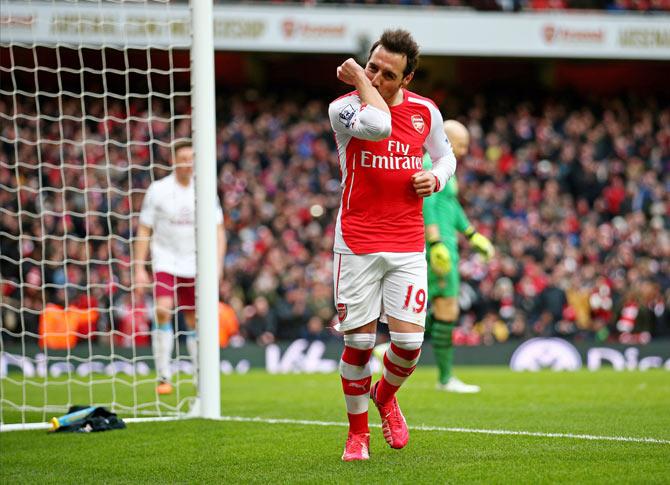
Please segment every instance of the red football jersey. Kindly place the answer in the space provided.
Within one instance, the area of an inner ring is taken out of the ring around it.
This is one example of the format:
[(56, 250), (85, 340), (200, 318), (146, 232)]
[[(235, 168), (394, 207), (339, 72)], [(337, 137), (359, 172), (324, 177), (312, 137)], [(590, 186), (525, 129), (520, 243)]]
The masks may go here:
[(455, 160), (450, 146), (444, 134), (442, 117), (436, 105), (429, 99), (405, 90), (402, 103), (391, 108), (391, 136), (377, 142), (366, 138), (367, 132), (358, 118), (365, 109), (376, 109), (362, 104), (356, 90), (331, 102), (329, 113), (338, 148), (343, 188), (341, 205), (337, 220), (334, 252), (364, 254), (379, 252), (423, 252), (425, 245), (424, 226), (422, 210), (423, 200), (416, 194), (411, 181), (411, 175), (422, 169), (424, 147), (434, 160), (447, 159), (449, 165), (445, 180), (438, 178), (442, 187), (455, 170)]

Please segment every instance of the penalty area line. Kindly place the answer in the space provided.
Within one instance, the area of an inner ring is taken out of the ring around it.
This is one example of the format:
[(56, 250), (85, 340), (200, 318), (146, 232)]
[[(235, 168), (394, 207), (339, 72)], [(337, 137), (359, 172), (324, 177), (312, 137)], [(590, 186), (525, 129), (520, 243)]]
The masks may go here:
[[(559, 438), (598, 441), (610, 441), (639, 443), (664, 444), (670, 445), (670, 440), (644, 437), (608, 436), (583, 434), (539, 432), (525, 431), (480, 429), (453, 427), (445, 427), (420, 425), (418, 426), (409, 426), (408, 429), (416, 431), (430, 431), (454, 433), (463, 433), (512, 436), (524, 436), (548, 438)], [(287, 424), (313, 426), (326, 426), (347, 427), (348, 423), (340, 422), (291, 419), (252, 417), (230, 416), (223, 416), (218, 419), (222, 421), (260, 423), (267, 424)], [(370, 427), (380, 428), (381, 424), (371, 424)]]

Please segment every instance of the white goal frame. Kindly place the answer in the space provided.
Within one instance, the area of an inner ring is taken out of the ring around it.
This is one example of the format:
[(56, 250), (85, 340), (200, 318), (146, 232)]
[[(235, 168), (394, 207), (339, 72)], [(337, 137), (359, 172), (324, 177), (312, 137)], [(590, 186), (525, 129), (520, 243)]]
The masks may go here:
[[(216, 214), (216, 131), (213, 23), (213, 8), (211, 0), (189, 0), (191, 32), (191, 105), (192, 111), (191, 126), (194, 151), (197, 162), (195, 166), (197, 269), (196, 288), (196, 311), (198, 339), (198, 391), (199, 404), (195, 413), (189, 413), (188, 417), (199, 417), (218, 420), (221, 416), (218, 308), (218, 265), (212, 263), (217, 257)], [(0, 422), (0, 431), (49, 428), (50, 424), (43, 422), (29, 422), (6, 424)], [(163, 421), (184, 418), (184, 413), (176, 416), (167, 416), (124, 418), (127, 422)], [(118, 4), (137, 5), (141, 1), (127, 0), (111, 0)], [(95, 0), (81, 0), (90, 6)], [(37, 42), (34, 46), (44, 46), (47, 44)], [(3, 5), (8, 5), (5, 0), (1, 0)], [(108, 44), (101, 43), (102, 48)], [(0, 37), (4, 46), (4, 38)], [(26, 21), (23, 16), (20, 21)]]
[(199, 391), (201, 402), (200, 417), (215, 419), (220, 417), (220, 388), (218, 318), (218, 265), (212, 263), (216, 258), (217, 239), (215, 222), (216, 192), (216, 145), (214, 63), (212, 0), (191, 0), (192, 36), (192, 104), (193, 108), (192, 133), (195, 155), (199, 161), (195, 164), (197, 270), (196, 291), (196, 313), (199, 342)]

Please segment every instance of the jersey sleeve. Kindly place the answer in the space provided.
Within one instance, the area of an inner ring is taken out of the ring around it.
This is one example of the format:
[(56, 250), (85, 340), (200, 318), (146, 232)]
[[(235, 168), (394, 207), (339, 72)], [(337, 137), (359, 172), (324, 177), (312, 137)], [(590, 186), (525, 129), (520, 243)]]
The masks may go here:
[[(458, 199), (457, 181), (453, 176), (447, 183), (445, 189), (439, 193), (436, 193), (424, 199), (424, 204), (423, 209), (425, 225), (440, 225), (446, 221), (458, 232), (463, 233), (471, 224), (463, 208)], [(423, 165), (424, 170), (430, 170), (432, 166), (432, 162), (428, 154), (424, 154)]]
[(438, 179), (440, 190), (444, 188), (448, 180), (452, 177), (455, 172), (456, 166), (456, 160), (450, 143), (443, 130), (443, 118), (437, 107), (431, 104), (429, 109), (431, 114), (431, 130), (424, 143), (424, 146), (433, 163), (431, 171)]
[(156, 210), (155, 211), (156, 195), (156, 186), (152, 183), (149, 187), (147, 191), (143, 200), (139, 218), (139, 222), (143, 225), (153, 228), (154, 227)]
[(439, 195), (433, 193), (432, 195), (424, 199), (423, 206), (424, 222), (426, 226), (438, 224), (439, 220), (439, 211), (437, 206), (438, 200)]
[(355, 94), (350, 95), (341, 97), (331, 103), (329, 107), (329, 116), (332, 128), (336, 133), (348, 135), (352, 137), (366, 140), (377, 141), (387, 138), (391, 135), (391, 115), (371, 105), (362, 104), (360, 98)]
[(470, 226), (470, 222), (463, 209), (457, 197), (452, 197), (452, 211), (453, 215), (454, 227), (458, 232), (463, 233)]

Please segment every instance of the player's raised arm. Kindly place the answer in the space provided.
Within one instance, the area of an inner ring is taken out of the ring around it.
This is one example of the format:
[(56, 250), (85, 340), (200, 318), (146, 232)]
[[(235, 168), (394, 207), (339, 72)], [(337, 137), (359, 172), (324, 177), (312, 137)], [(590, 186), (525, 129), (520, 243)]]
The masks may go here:
[(391, 118), (388, 106), (378, 91), (374, 87), (361, 66), (352, 59), (347, 59), (337, 70), (338, 79), (355, 87), (357, 92), (333, 101), (329, 107), (329, 116), (333, 130), (337, 133), (347, 134), (356, 138), (375, 141), (382, 140), (389, 137), (391, 133)]
[(352, 58), (350, 58), (337, 68), (337, 77), (342, 81), (355, 87), (358, 92), (363, 104), (372, 106), (384, 112), (390, 116), (390, 111), (388, 105), (379, 92), (373, 85), (371, 81), (366, 74), (364, 69)]
[(389, 137), (391, 133), (391, 118), (389, 114), (372, 106), (362, 104), (360, 99), (357, 95), (353, 94), (334, 101), (329, 107), (329, 116), (332, 128), (336, 134), (342, 134), (361, 139), (375, 141), (382, 140)]

